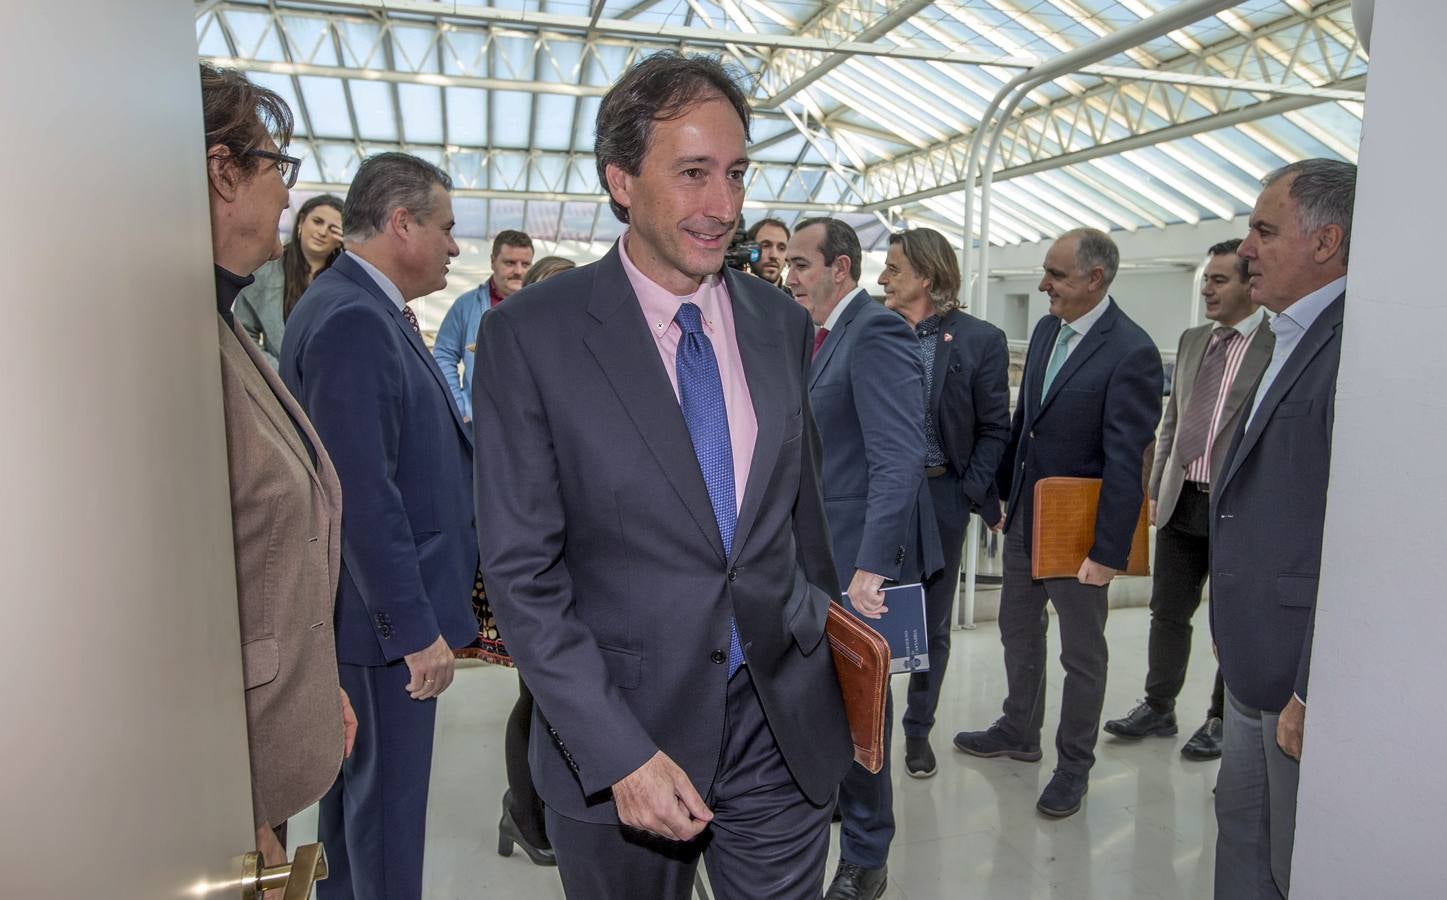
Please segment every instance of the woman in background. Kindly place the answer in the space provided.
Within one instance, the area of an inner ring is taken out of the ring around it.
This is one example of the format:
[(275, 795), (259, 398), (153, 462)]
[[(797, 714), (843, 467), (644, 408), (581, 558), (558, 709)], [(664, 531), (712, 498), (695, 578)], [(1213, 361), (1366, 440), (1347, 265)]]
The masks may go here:
[[(503, 810), (499, 828), (498, 853), (503, 856), (510, 856), (516, 843), (536, 865), (556, 865), (556, 861), (546, 834), (544, 819), (544, 806), (533, 785), (528, 763), (528, 747), (534, 700), (525, 683), (519, 677), (519, 697), (508, 719), (505, 735), (505, 759), (508, 787), (503, 799)], [(550, 256), (534, 262), (523, 281), (523, 292), (528, 286), (576, 266), (573, 262), (560, 257)], [(489, 621), (484, 623), (484, 630), (490, 625)], [(490, 610), (484, 614), (490, 620)]]
[(260, 348), (274, 370), (278, 368), (285, 322), (302, 294), (319, 273), (329, 267), (342, 248), (342, 199), (330, 194), (322, 194), (307, 200), (301, 207), (295, 219), (291, 240), (287, 243), (280, 259), (267, 262), (254, 273), (255, 282), (239, 294), (235, 302), (234, 313), (237, 320)]

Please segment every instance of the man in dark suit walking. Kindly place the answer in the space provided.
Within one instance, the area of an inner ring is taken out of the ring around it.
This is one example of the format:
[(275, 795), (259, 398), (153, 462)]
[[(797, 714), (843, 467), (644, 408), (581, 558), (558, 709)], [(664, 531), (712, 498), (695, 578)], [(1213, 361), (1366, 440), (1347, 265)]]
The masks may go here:
[[(880, 588), (888, 581), (915, 583), (942, 566), (938, 535), (923, 484), (925, 464), (924, 421), (924, 375), (918, 340), (906, 323), (858, 287), (862, 252), (855, 231), (841, 220), (822, 218), (799, 222), (785, 252), (789, 270), (786, 282), (797, 301), (809, 309), (816, 327), (814, 359), (809, 374), (809, 395), (824, 451), (821, 478), (837, 576), (854, 608), (866, 616), (878, 616), (885, 606)], [(883, 767), (877, 775), (853, 765), (841, 788), (839, 806), (842, 817), (840, 864), (827, 894), (828, 900), (874, 900), (887, 884), (887, 857), (894, 830), (888, 750)]]
[[(1200, 604), (1209, 564), (1209, 485), (1220, 475), (1223, 460), (1276, 343), (1262, 309), (1251, 301), (1246, 262), (1235, 254), (1242, 241), (1233, 239), (1211, 246), (1200, 289), (1209, 322), (1183, 332), (1176, 355), (1175, 388), (1167, 403), (1157, 443), (1148, 494), (1151, 522), (1157, 526), (1145, 699), (1123, 718), (1104, 723), (1109, 734), (1132, 740), (1152, 735), (1176, 735), (1175, 701), (1184, 683), (1191, 647), (1191, 620)], [(1186, 759), (1219, 759), (1225, 690), (1218, 670), (1206, 720), (1180, 749)]]
[(887, 307), (900, 314), (915, 330), (924, 362), (926, 403), (926, 476), (942, 550), (943, 568), (925, 581), (929, 669), (909, 676), (908, 706), (904, 716), (906, 772), (913, 778), (933, 777), (938, 766), (929, 740), (950, 651), (950, 621), (966, 529), (971, 514), (978, 512), (991, 527), (1002, 517), (994, 478), (1010, 436), (1008, 350), (1004, 331), (959, 309), (960, 276), (957, 257), (944, 235), (932, 229), (918, 228), (891, 235), (884, 269), (879, 278)]
[(1215, 896), (1221, 900), (1277, 900), (1288, 895), (1296, 800), (1330, 464), (1331, 439), (1357, 167), (1341, 161), (1313, 159), (1289, 165), (1267, 175), (1238, 255), (1247, 261), (1252, 300), (1277, 314), (1270, 324), (1277, 343), (1211, 497), (1210, 619), (1227, 695), (1222, 759), (1215, 800), (1218, 826)]
[(470, 600), (477, 559), (471, 495), (471, 441), (440, 371), (423, 343), (407, 301), (445, 287), (448, 260), (457, 255), (447, 173), (418, 158), (389, 152), (365, 160), (354, 177), (343, 212), (347, 251), (304, 293), (288, 322), (280, 359), (283, 378), (310, 417), (338, 472), (343, 492), (342, 567), (335, 622), (341, 681), (357, 712), (359, 728), (355, 750), (321, 805), (319, 832), (331, 862), (331, 875), (317, 887), (321, 899), (405, 900), (421, 897), (423, 851), (436, 700), (453, 680), (453, 649), (471, 642), (477, 631)]
[(813, 336), (805, 313), (772, 285), (722, 266), (742, 208), (749, 106), (735, 80), (714, 60), (663, 53), (637, 64), (609, 91), (598, 111), (595, 150), (600, 178), (626, 231), (604, 259), (524, 289), (482, 319), (473, 405), (479, 462), (477, 504), (482, 564), (501, 632), (536, 701), (530, 756), (565, 891), (578, 900), (688, 898), (700, 852), (718, 898), (819, 898), (834, 794), (852, 758), (851, 742), (824, 624), (837, 589), (818, 482), (818, 441), (804, 391)]
[[(1062, 234), (1046, 254), (1040, 289), (1050, 297), (1050, 311), (1033, 332), (1008, 447), (997, 478), (1001, 498), (1006, 498), (1004, 580), (999, 618), (1008, 684), (1003, 717), (985, 731), (959, 733), (954, 746), (974, 756), (1039, 761), (1045, 698), (1047, 600), (1054, 604), (1061, 629), (1062, 661), (1066, 671), (1056, 743), (1058, 767), (1036, 805), (1042, 814), (1062, 818), (1078, 811), (1088, 787), (1106, 685), (1108, 650), (1104, 634), (1110, 580), (1125, 568), (1144, 497), (1143, 458), (1160, 418), (1163, 377), (1159, 352), (1147, 333), (1126, 316), (1107, 293), (1118, 267), (1119, 253), (1110, 236), (1088, 228)], [(1035, 482), (1051, 476), (1102, 478), (1093, 545), (1075, 578), (1033, 580), (1030, 554)]]

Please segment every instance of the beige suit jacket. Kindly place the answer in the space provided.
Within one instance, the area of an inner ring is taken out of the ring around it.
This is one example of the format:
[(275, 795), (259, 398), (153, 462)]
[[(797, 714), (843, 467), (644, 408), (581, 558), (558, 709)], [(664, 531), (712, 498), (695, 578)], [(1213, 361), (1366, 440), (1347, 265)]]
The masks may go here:
[[(330, 460), (302, 410), (245, 332), (218, 319), (239, 606), (255, 822), (277, 825), (317, 800), (332, 785), (342, 761), (343, 735), (333, 619), (340, 564), (341, 488)], [(318, 458), (315, 467), (296, 430), (303, 428)]]
[[(1180, 459), (1175, 440), (1177, 426), (1190, 401), (1196, 377), (1204, 357), (1214, 323), (1209, 322), (1186, 330), (1182, 335), (1178, 346), (1172, 392), (1165, 409), (1158, 439), (1149, 486), (1149, 497), (1157, 502), (1156, 526), (1160, 527), (1169, 522), (1184, 483), (1186, 468), (1192, 461)], [(1259, 380), (1270, 361), (1276, 338), (1267, 319), (1263, 319), (1247, 350), (1227, 397), (1211, 451), (1211, 480), (1216, 480), (1236, 429)]]

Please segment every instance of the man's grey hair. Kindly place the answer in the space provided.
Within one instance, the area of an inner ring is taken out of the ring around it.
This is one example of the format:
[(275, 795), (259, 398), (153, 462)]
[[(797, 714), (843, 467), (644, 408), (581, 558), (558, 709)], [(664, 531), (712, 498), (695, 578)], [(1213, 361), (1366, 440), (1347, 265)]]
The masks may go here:
[(1086, 273), (1097, 266), (1103, 269), (1104, 284), (1107, 288), (1112, 284), (1119, 268), (1119, 250), (1112, 238), (1105, 232), (1090, 228), (1078, 228), (1066, 232), (1060, 236), (1059, 240), (1074, 238), (1078, 239), (1076, 254), (1077, 265), (1080, 271)]
[(446, 172), (427, 161), (405, 153), (388, 152), (369, 157), (360, 165), (349, 187), (343, 210), (343, 231), (348, 241), (366, 241), (385, 229), (388, 218), (396, 208), (404, 208), (416, 219), (426, 221), (434, 211), (432, 192), (433, 185), (440, 185), (447, 191), (452, 190), (452, 180)]
[(1343, 230), (1342, 261), (1346, 264), (1349, 254), (1357, 171), (1357, 165), (1348, 162), (1322, 158), (1313, 158), (1289, 164), (1273, 171), (1260, 181), (1264, 189), (1286, 176), (1293, 176), (1287, 195), (1295, 202), (1302, 235), (1308, 235), (1325, 226), (1335, 224)]

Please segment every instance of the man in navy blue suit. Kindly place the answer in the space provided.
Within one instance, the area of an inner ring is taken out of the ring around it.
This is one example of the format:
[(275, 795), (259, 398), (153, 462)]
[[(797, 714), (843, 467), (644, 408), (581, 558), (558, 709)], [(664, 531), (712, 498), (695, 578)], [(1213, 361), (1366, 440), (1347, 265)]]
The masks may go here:
[(281, 357), (282, 376), (311, 419), (337, 468), (343, 490), (342, 569), (335, 616), (341, 683), (352, 698), (360, 722), (356, 747), (321, 806), (319, 835), (328, 852), (332, 875), (317, 887), (322, 899), (408, 900), (421, 897), (423, 850), (436, 699), (453, 680), (453, 652), (477, 636), (470, 598), (477, 562), (472, 499), (471, 439), (440, 371), (423, 343), (407, 301), (444, 288), (449, 258), (457, 256), (448, 175), (422, 159), (389, 152), (364, 161), (354, 177), (343, 212), (347, 251), (305, 292), (289, 320)]
[[(799, 222), (785, 252), (790, 271), (785, 282), (798, 302), (808, 308), (816, 326), (814, 356), (809, 373), (809, 395), (823, 448), (820, 478), (838, 578), (855, 610), (876, 618), (884, 608), (884, 582), (917, 583), (943, 565), (929, 494), (925, 491), (924, 370), (918, 340), (908, 324), (858, 287), (862, 251), (855, 231), (840, 219), (820, 218)], [(895, 832), (888, 751), (883, 769), (877, 775), (852, 765), (841, 787), (839, 806), (842, 819), (840, 864), (826, 896), (830, 900), (874, 900), (887, 885), (887, 856)]]
[(1339, 366), (1356, 177), (1354, 164), (1312, 158), (1269, 173), (1251, 216), (1248, 236), (1236, 252), (1246, 261), (1253, 300), (1276, 314), (1269, 325), (1276, 338), (1273, 353), (1211, 494), (1210, 619), (1226, 690), (1222, 758), (1215, 801), (1218, 825), (1215, 896), (1224, 900), (1277, 900), (1288, 895), (1298, 781), (1327, 496), (1337, 372)]
[[(1108, 235), (1092, 229), (1076, 229), (1061, 236), (1047, 252), (1040, 289), (1050, 297), (1050, 312), (1035, 328), (1029, 345), (1011, 436), (998, 476), (999, 495), (1006, 500), (1004, 578), (999, 619), (1008, 686), (1002, 717), (985, 731), (960, 733), (953, 742), (960, 751), (982, 757), (1002, 757), (1031, 762), (1039, 760), (1045, 701), (1047, 601), (1054, 603), (1061, 630), (1062, 662), (1066, 671), (1056, 743), (1058, 767), (1036, 805), (1041, 814), (1062, 818), (1078, 811), (1087, 790), (1105, 692), (1108, 651), (1104, 635), (1109, 581), (1125, 568), (1144, 497), (1144, 454), (1162, 414), (1163, 371), (1159, 352), (1149, 335), (1127, 316), (1107, 293), (1118, 267), (1119, 251)], [(1051, 476), (1102, 478), (1093, 545), (1074, 578), (1032, 579), (1030, 554), (1035, 483)]]

